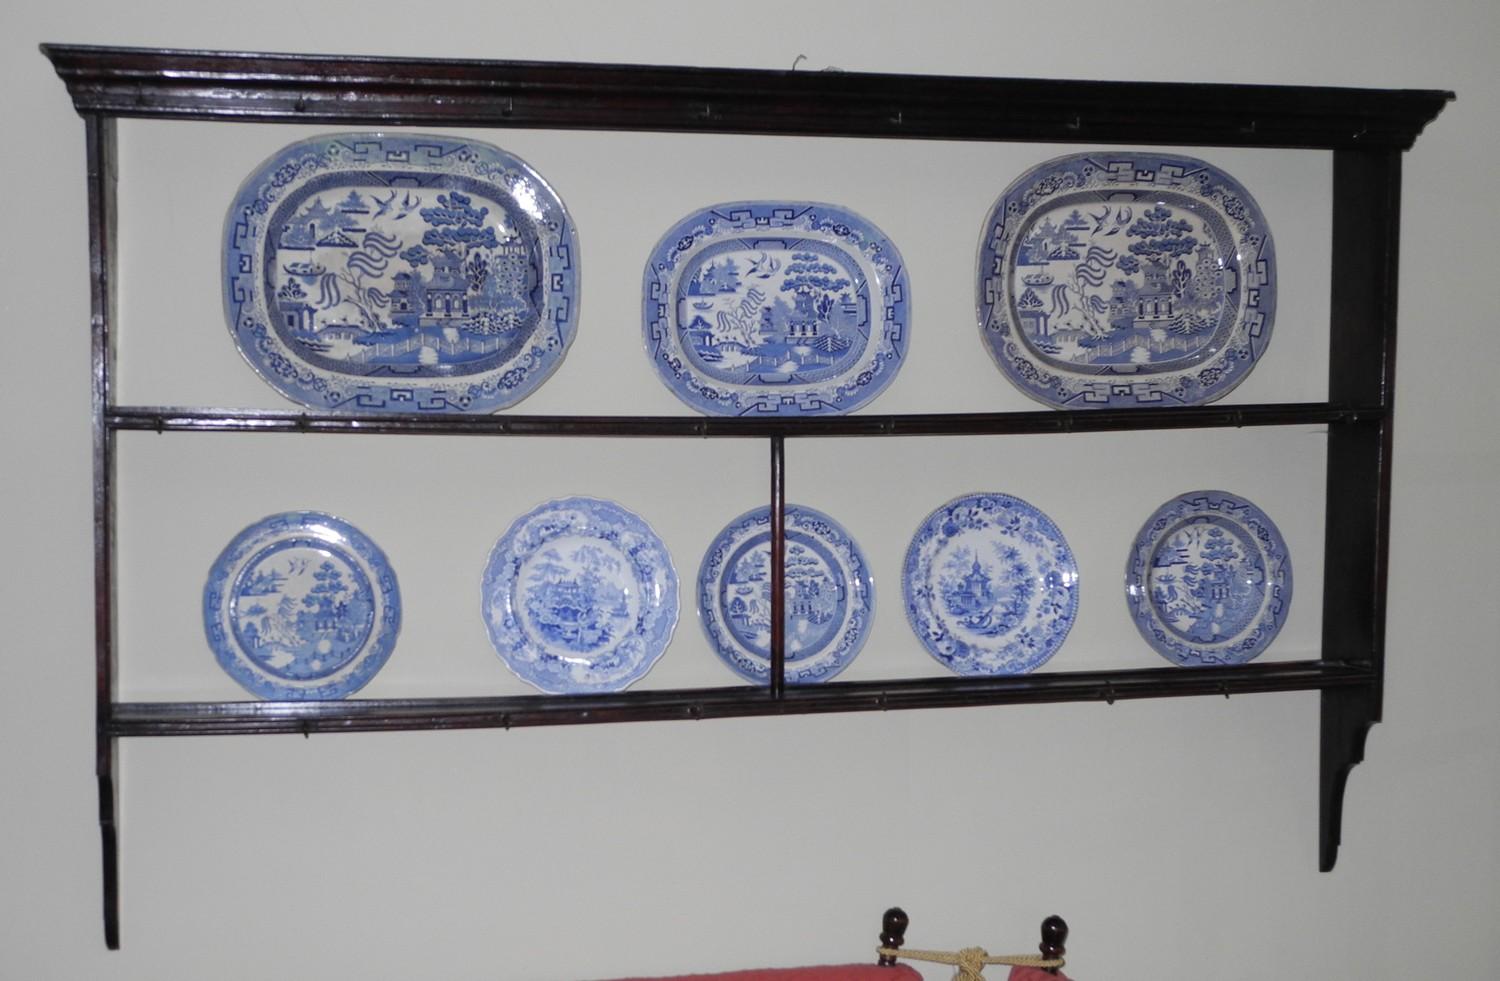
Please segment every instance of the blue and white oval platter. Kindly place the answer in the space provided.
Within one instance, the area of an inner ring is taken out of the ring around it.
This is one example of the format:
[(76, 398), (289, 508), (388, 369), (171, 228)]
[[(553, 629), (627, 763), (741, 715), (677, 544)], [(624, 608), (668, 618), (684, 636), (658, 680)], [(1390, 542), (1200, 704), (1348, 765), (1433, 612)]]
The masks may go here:
[(515, 520), (492, 550), (482, 581), (482, 612), (492, 645), (516, 676), (546, 693), (612, 692), (622, 690), (646, 674), (667, 647), (678, 618), (678, 580), (665, 544), (639, 515), (612, 501), (581, 497), (552, 500)]
[(208, 642), (223, 669), (244, 688), (259, 697), (277, 700), (319, 700), (343, 698), (367, 684), (390, 657), (402, 622), (398, 582), (383, 552), (359, 530), (342, 519), (317, 511), (295, 511), (271, 515), (245, 528), (224, 549), (210, 569), (203, 592), (203, 616)]
[(514, 404), (538, 387), (561, 362), (577, 330), (579, 262), (575, 228), (559, 197), (531, 167), (503, 150), (474, 140), (428, 135), (362, 133), (315, 137), (290, 145), (266, 161), (241, 186), (225, 220), (224, 299), (230, 333), (249, 365), (284, 396), (315, 409), (355, 412), (489, 412)]
[(913, 631), (934, 658), (959, 675), (1010, 675), (1030, 672), (1051, 658), (1064, 642), (1076, 617), (1079, 598), (1079, 576), (1073, 553), (1057, 526), (1047, 515), (1021, 499), (1002, 493), (974, 493), (956, 499), (935, 510), (919, 527), (908, 548), (903, 569), (903, 590), (908, 619)]
[[(784, 680), (794, 685), (827, 681), (844, 669), (862, 649), (873, 618), (874, 590), (867, 559), (845, 529), (828, 516), (810, 507), (785, 506)], [(767, 684), (770, 676), (771, 591), (770, 570), (770, 509), (762, 506), (736, 518), (712, 541), (700, 566), (698, 584), (700, 621), (716, 654), (736, 673), (752, 683)]]
[(1134, 622), (1148, 644), (1166, 658), (1181, 666), (1247, 663), (1267, 649), (1285, 622), (1292, 600), (1292, 568), (1289, 552), (1278, 528), (1264, 512), (1248, 500), (1223, 491), (1203, 490), (1180, 495), (1159, 508), (1142, 527), (1131, 549), (1126, 566), (1126, 598)]
[(1032, 399), (1066, 409), (1204, 404), (1222, 397), (1242, 382), (1264, 354), (1271, 338), (1277, 296), (1274, 244), (1261, 209), (1241, 183), (1213, 165), (1191, 157), (1123, 150), (1076, 154), (1047, 161), (1014, 181), (995, 204), (983, 226), (978, 259), (978, 317), (983, 339), (1007, 379)]
[(647, 354), (663, 382), (686, 404), (705, 414), (795, 416), (848, 413), (868, 403), (890, 384), (905, 357), (911, 304), (904, 262), (893, 244), (868, 220), (835, 205), (804, 202), (747, 201), (717, 205), (689, 215), (667, 231), (650, 255), (643, 282), (643, 330)]

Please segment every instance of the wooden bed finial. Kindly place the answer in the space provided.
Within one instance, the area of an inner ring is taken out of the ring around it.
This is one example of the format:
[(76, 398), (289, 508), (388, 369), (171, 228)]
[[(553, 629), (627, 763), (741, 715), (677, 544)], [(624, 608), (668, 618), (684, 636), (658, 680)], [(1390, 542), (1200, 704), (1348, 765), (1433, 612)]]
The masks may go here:
[[(1069, 930), (1065, 921), (1059, 916), (1054, 914), (1046, 918), (1041, 925), (1041, 941), (1039, 948), (1042, 958), (1055, 959), (1063, 958), (1065, 954), (1065, 945)], [(1057, 974), (1057, 968), (1045, 968), (1048, 973)]]
[[(880, 938), (882, 947), (894, 950), (900, 948), (904, 942), (905, 932), (909, 924), (909, 917), (900, 907), (891, 907), (884, 913)], [(881, 954), (876, 962), (881, 966), (896, 966), (898, 960), (893, 956)]]

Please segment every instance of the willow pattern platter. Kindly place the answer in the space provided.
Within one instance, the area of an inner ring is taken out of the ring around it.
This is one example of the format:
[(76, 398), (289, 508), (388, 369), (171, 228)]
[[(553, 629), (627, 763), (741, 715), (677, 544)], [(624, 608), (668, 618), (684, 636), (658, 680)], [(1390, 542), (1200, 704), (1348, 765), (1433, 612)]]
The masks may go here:
[[(789, 504), (785, 508), (784, 677), (787, 684), (806, 684), (826, 681), (841, 672), (859, 652), (865, 642), (873, 616), (873, 583), (864, 554), (842, 526), (820, 511)], [(733, 520), (712, 542), (700, 566), (698, 582), (700, 620), (714, 651), (735, 673), (752, 682), (766, 684), (770, 678), (771, 590), (770, 508), (760, 507)]]
[(210, 568), (203, 594), (203, 616), (208, 642), (223, 669), (244, 688), (259, 697), (278, 700), (339, 699), (366, 685), (389, 658), (401, 624), (401, 607), (397, 580), (383, 552), (358, 529), (338, 517), (315, 511), (295, 511), (271, 515), (245, 528), (228, 544)]
[(904, 264), (894, 245), (868, 220), (834, 205), (802, 202), (739, 202), (718, 205), (689, 215), (670, 229), (653, 250), (643, 277), (643, 331), (647, 353), (663, 382), (686, 404), (705, 414), (795, 416), (846, 413), (865, 405), (889, 385), (905, 356), (909, 323), (909, 294)]
[(1248, 376), (1269, 344), (1274, 319), (1276, 278), (1273, 240), (1259, 206), (1240, 183), (1211, 164), (1190, 157), (1126, 151), (1100, 151), (1057, 158), (1032, 169), (1009, 186), (989, 213), (982, 232), (978, 265), (978, 313), (983, 339), (1006, 377), (1031, 398), (1061, 408), (1091, 408), (1205, 404), (1224, 396)]
[(1126, 568), (1126, 597), (1134, 622), (1149, 645), (1166, 658), (1182, 666), (1245, 663), (1269, 647), (1285, 621), (1292, 598), (1292, 567), (1286, 544), (1272, 520), (1251, 502), (1224, 491), (1204, 490), (1181, 495), (1160, 507), (1142, 527), (1131, 549)]
[(243, 356), (266, 381), (288, 398), (317, 409), (362, 412), (487, 412), (512, 405), (534, 390), (561, 362), (577, 328), (578, 254), (574, 227), (558, 196), (527, 163), (492, 145), (449, 137), (360, 133), (313, 138), (289, 145), (245, 179), (225, 219), (224, 298), (229, 329)]
[(482, 580), (482, 611), (493, 647), (518, 677), (548, 694), (621, 691), (645, 674), (666, 649), (678, 619), (678, 581), (665, 545), (643, 519), (615, 502), (584, 497), (551, 500), (516, 520), (494, 546)]
[(955, 499), (934, 511), (918, 529), (907, 550), (903, 570), (903, 589), (908, 620), (917, 637), (938, 661), (959, 675), (1006, 675), (1030, 672), (1049, 659), (1062, 645), (1077, 615), (1079, 575), (1071, 549), (1052, 519), (1022, 499), (999, 493), (976, 493)]

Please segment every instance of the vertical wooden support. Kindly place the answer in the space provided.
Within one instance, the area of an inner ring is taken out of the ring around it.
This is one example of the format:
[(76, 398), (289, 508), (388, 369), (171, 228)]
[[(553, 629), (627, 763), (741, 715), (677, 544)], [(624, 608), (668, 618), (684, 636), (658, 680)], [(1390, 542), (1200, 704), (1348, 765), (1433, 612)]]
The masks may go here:
[(1329, 401), (1335, 404), (1379, 407), (1372, 417), (1331, 425), (1328, 444), (1324, 600), (1322, 645), (1325, 659), (1369, 665), (1372, 680), (1362, 687), (1322, 691), (1320, 762), (1320, 870), (1334, 867), (1341, 836), (1342, 801), (1350, 769), (1363, 759), (1366, 734), (1381, 717), (1386, 583), (1389, 543), (1392, 419), (1396, 331), (1401, 159), (1398, 149), (1336, 150), (1333, 156), (1333, 249)]
[(784, 693), (785, 663), (785, 522), (784, 436), (775, 435), (770, 438), (771, 458), (770, 462), (771, 498), (770, 510), (771, 540), (771, 638), (770, 691), (773, 698), (780, 699)]
[(105, 414), (112, 401), (113, 354), (110, 333), (114, 317), (114, 259), (116, 247), (116, 126), (114, 118), (98, 114), (86, 114), (87, 190), (91, 282), (91, 332), (96, 692), (96, 771), (98, 784), (103, 888), (103, 915), (106, 946), (111, 950), (119, 948), (116, 756), (116, 744), (109, 728), (114, 699), (114, 521), (115, 517), (114, 476), (115, 433), (105, 425)]

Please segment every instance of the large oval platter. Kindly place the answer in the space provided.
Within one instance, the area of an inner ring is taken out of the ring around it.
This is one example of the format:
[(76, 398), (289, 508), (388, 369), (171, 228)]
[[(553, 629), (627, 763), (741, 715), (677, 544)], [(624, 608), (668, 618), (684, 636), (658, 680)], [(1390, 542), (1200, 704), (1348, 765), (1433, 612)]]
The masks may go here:
[(1286, 620), (1292, 597), (1292, 568), (1288, 549), (1274, 522), (1250, 501), (1224, 491), (1206, 490), (1182, 494), (1160, 507), (1142, 527), (1133, 545), (1126, 565), (1126, 597), (1134, 622), (1145, 640), (1161, 655), (1181, 666), (1245, 663), (1259, 655), (1270, 645)]
[(913, 631), (934, 658), (957, 674), (975, 676), (1029, 673), (1053, 656), (1066, 638), (1076, 617), (1079, 595), (1079, 575), (1073, 553), (1058, 527), (1046, 514), (1021, 499), (1002, 493), (973, 493), (954, 500), (934, 511), (919, 527), (908, 548), (903, 569), (903, 590), (908, 619)]
[(362, 412), (487, 412), (512, 405), (534, 390), (561, 362), (577, 328), (578, 254), (573, 223), (554, 191), (525, 162), (489, 144), (446, 137), (370, 133), (317, 137), (287, 146), (245, 180), (225, 220), (224, 297), (229, 329), (243, 356), (267, 382), (291, 400), (322, 410)]
[(678, 580), (665, 544), (642, 518), (615, 502), (584, 497), (551, 500), (516, 520), (494, 546), (482, 579), (482, 612), (493, 647), (513, 672), (524, 681), (549, 694), (621, 691), (646, 674), (668, 645), (678, 618)]
[(342, 519), (315, 510), (274, 514), (245, 528), (224, 549), (210, 569), (203, 593), (203, 616), (208, 642), (223, 669), (245, 689), (262, 698), (281, 700), (341, 699), (367, 684), (389, 657), (401, 625), (401, 606), (397, 580), (383, 552), (359, 530)]
[(1070, 409), (1205, 404), (1226, 395), (1255, 367), (1270, 341), (1274, 317), (1276, 277), (1273, 240), (1259, 206), (1238, 181), (1209, 163), (1185, 156), (1102, 151), (1062, 157), (1037, 166), (1010, 185), (990, 212), (983, 229), (978, 260), (978, 313), (983, 339), (1006, 377), (1027, 395), (1049, 405)]
[[(840, 524), (816, 509), (787, 504), (785, 516), (784, 680), (791, 685), (828, 681), (846, 667), (863, 647), (873, 618), (873, 581), (863, 552)], [(699, 616), (710, 644), (726, 665), (748, 681), (766, 685), (770, 675), (771, 536), (769, 508), (761, 506), (730, 522), (709, 547), (698, 572)]]
[(889, 385), (905, 357), (910, 310), (906, 272), (899, 252), (879, 229), (862, 217), (834, 205), (801, 202), (738, 202), (718, 205), (687, 216), (664, 235), (650, 256), (643, 283), (643, 330), (647, 353), (662, 380), (684, 403), (705, 414), (794, 416), (847, 413), (865, 405)]

